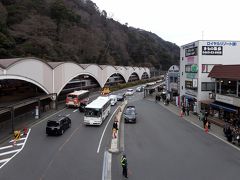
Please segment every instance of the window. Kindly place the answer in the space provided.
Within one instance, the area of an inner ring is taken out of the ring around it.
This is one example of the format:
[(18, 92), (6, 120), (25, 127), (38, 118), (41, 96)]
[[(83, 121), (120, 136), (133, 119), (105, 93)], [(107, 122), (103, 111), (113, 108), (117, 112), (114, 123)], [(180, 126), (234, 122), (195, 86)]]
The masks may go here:
[(186, 73), (190, 73), (191, 71), (191, 65), (186, 65), (185, 67), (185, 71)]
[(201, 90), (204, 91), (214, 91), (215, 89), (215, 83), (213, 82), (202, 82), (201, 85)]
[(174, 81), (175, 83), (178, 82), (178, 78), (176, 77), (174, 77)]
[(202, 64), (202, 73), (209, 73), (212, 69), (214, 66), (214, 64)]
[(192, 64), (190, 65), (186, 65), (185, 68), (185, 72), (188, 73), (197, 73), (198, 72), (198, 68), (197, 64)]

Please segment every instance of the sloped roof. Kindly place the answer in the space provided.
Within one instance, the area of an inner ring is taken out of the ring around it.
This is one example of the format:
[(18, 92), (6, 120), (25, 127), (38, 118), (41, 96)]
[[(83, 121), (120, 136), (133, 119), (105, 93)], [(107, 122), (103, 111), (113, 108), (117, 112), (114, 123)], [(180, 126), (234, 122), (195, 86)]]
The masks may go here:
[(215, 65), (209, 74), (208, 77), (223, 79), (229, 79), (236, 80), (240, 80), (240, 65)]
[(11, 64), (13, 64), (18, 61), (22, 60), (22, 58), (14, 58), (12, 59), (0, 59), (0, 67), (2, 67), (4, 69), (8, 68)]

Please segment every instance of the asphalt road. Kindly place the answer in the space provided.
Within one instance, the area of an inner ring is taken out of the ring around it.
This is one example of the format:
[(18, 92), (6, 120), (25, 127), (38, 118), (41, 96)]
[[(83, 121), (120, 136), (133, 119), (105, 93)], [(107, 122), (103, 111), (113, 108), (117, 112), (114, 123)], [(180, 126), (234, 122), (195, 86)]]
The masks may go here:
[[(22, 151), (4, 166), (0, 171), (0, 180), (14, 180), (18, 179), (25, 180), (39, 180), (43, 179), (52, 180), (59, 180), (92, 179), (101, 179), (102, 174), (103, 156), (106, 147), (109, 146), (111, 135), (112, 122), (109, 124), (100, 147), (99, 146), (100, 139), (104, 129), (111, 115), (107, 118), (101, 126), (85, 126), (83, 123), (83, 115), (74, 109), (66, 109), (58, 114), (69, 115), (72, 121), (72, 126), (61, 136), (48, 136), (45, 134), (46, 120), (35, 125), (31, 130), (31, 132), (25, 146)], [(113, 112), (116, 106), (111, 111)], [(100, 152), (97, 152), (98, 148)]]
[[(129, 179), (134, 180), (205, 180), (214, 179), (218, 180), (237, 179), (239, 178), (240, 157), (240, 152), (232, 147), (209, 134), (205, 133), (200, 129), (172, 113), (154, 102), (143, 100), (140, 98), (133, 98), (128, 104), (135, 105), (138, 113), (137, 122), (136, 124), (124, 124), (124, 150), (127, 156), (129, 171)], [(124, 179), (121, 174), (120, 158), (121, 154), (113, 155), (112, 180)]]
[[(128, 98), (129, 105), (135, 105), (137, 110), (137, 124), (123, 124), (123, 139), (121, 139), (122, 147), (128, 158), (129, 174), (130, 179), (143, 180), (176, 180), (182, 179), (191, 180), (205, 180), (214, 179), (221, 180), (238, 178), (238, 173), (240, 165), (240, 152), (228, 145), (184, 120), (180, 118), (154, 102), (148, 101), (143, 99), (143, 93), (136, 93)], [(103, 159), (104, 153), (109, 145), (111, 134), (112, 122), (110, 122), (103, 139), (101, 146), (99, 147), (100, 138), (108, 121), (108, 118), (100, 127), (88, 126), (83, 125), (83, 115), (73, 109), (66, 109), (59, 113), (69, 115), (72, 120), (72, 127), (65, 132), (62, 136), (46, 136), (45, 132), (46, 120), (35, 125), (31, 130), (29, 137), (23, 150), (3, 167), (0, 170), (0, 179), (7, 180), (23, 179), (25, 180), (40, 179), (53, 180), (70, 179), (68, 180), (83, 179), (96, 180), (102, 178)], [(112, 180), (117, 180), (122, 179), (120, 161), (121, 153), (112, 155)], [(111, 110), (114, 111), (116, 107)]]

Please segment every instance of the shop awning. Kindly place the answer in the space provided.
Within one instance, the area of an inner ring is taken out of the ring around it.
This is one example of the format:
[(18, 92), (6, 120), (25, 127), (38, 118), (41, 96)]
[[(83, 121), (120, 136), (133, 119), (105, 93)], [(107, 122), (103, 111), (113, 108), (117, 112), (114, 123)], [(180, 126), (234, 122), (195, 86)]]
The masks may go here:
[(231, 105), (224, 103), (216, 101), (210, 104), (210, 106), (214, 108), (221, 109), (222, 109), (229, 112), (237, 112), (237, 110), (238, 110), (236, 106)]
[(225, 79), (240, 80), (240, 65), (215, 65), (212, 69), (208, 76), (209, 77), (214, 78)]
[(184, 95), (186, 99), (193, 100), (196, 98), (188, 95)]
[(208, 105), (214, 102), (214, 100), (201, 100), (200, 103)]

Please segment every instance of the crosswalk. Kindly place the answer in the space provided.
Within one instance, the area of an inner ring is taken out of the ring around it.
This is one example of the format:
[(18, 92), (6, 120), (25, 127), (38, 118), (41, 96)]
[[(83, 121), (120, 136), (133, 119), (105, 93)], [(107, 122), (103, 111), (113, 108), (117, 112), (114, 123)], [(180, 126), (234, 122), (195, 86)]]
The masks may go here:
[(5, 165), (19, 153), (24, 147), (31, 130), (32, 129), (29, 129), (27, 135), (21, 134), (21, 138), (15, 141), (14, 139), (13, 139), (9, 141), (7, 146), (4, 146), (0, 147), (0, 169)]

